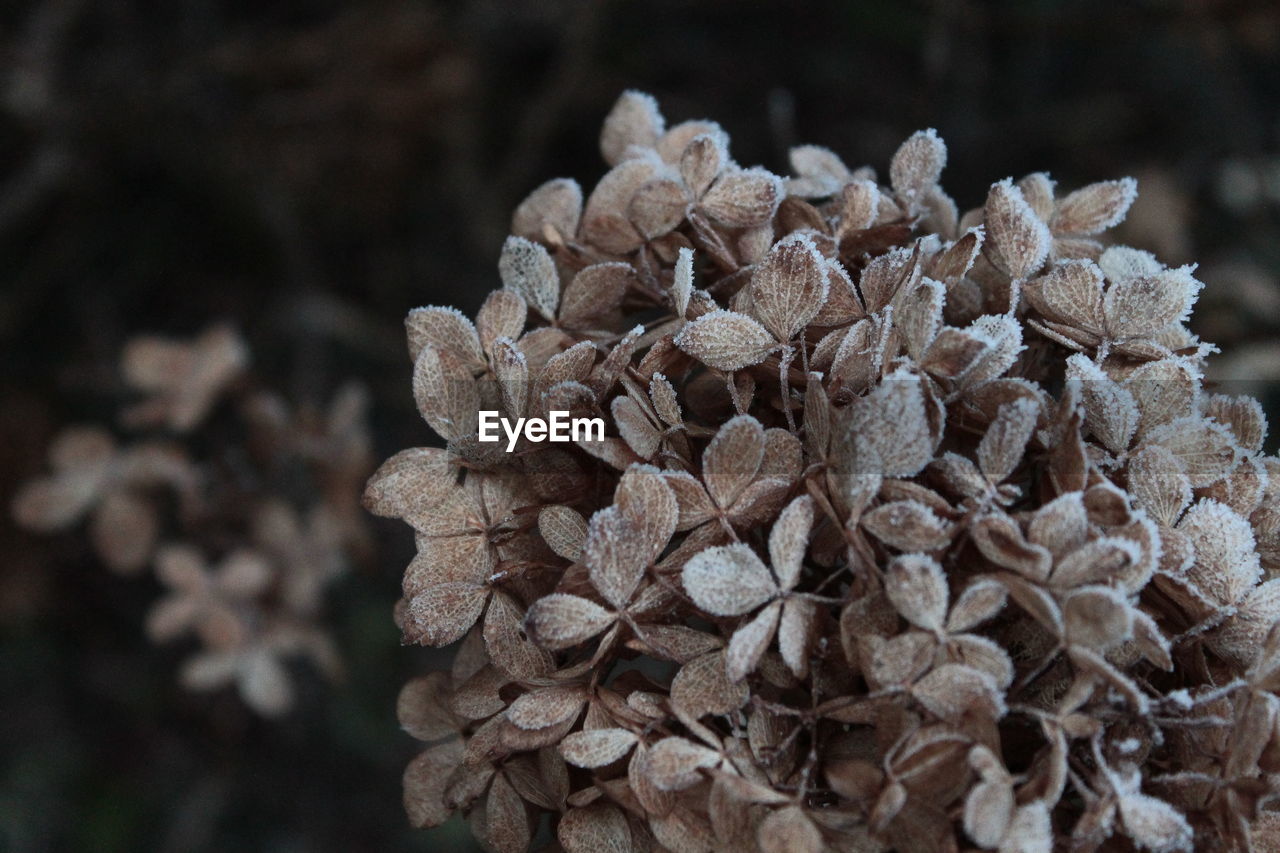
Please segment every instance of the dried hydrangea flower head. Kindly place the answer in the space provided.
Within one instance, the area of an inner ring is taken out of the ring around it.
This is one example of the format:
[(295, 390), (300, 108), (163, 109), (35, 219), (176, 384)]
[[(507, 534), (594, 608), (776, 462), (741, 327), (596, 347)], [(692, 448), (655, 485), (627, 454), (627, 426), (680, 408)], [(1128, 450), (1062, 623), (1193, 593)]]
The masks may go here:
[[(1256, 401), (1209, 394), (1200, 385), (1209, 350), (1184, 325), (1200, 287), (1191, 267), (1168, 269), (1151, 255), (1097, 239), (1122, 219), (1137, 190), (1129, 178), (1058, 194), (1046, 174), (994, 183), (982, 207), (963, 214), (939, 186), (947, 149), (933, 130), (913, 134), (891, 160), (887, 184), (820, 147), (795, 148), (789, 178), (735, 164), (723, 129), (709, 120), (667, 126), (652, 97), (626, 92), (606, 120), (600, 146), (610, 169), (589, 194), (565, 178), (545, 183), (518, 207), (498, 266), (501, 283), (472, 322), (449, 308), (417, 308), (407, 319), (415, 396), (423, 416), (448, 447), (400, 452), (369, 481), (367, 506), (413, 525), (419, 553), (405, 573), (398, 619), (407, 642), (459, 645), (451, 670), (411, 681), (399, 699), (403, 727), (430, 745), (405, 771), (405, 804), (414, 825), (434, 826), (461, 810), (486, 849), (516, 853), (545, 826), (565, 850), (946, 851), (1269, 849), (1280, 842), (1274, 804), (1280, 760), (1280, 579), (1280, 465), (1261, 454), (1266, 423)], [(509, 454), (477, 440), (477, 409), (516, 419), (561, 410), (606, 421), (605, 438), (564, 444), (521, 440)]]
[[(147, 635), (158, 644), (195, 636), (200, 648), (185, 661), (178, 679), (189, 689), (207, 691), (234, 686), (251, 710), (269, 717), (285, 713), (292, 706), (293, 686), (285, 661), (303, 657), (330, 679), (341, 676), (340, 658), (323, 622), (325, 590), (353, 559), (368, 553), (369, 539), (357, 498), (372, 466), (366, 416), (367, 394), (356, 385), (341, 390), (327, 412), (292, 408), (271, 391), (248, 392), (245, 374), (249, 360), (247, 344), (229, 327), (216, 326), (188, 342), (150, 336), (134, 339), (125, 348), (121, 368), (130, 388), (148, 393), (148, 399), (126, 407), (121, 420), (129, 427), (168, 430), (208, 452), (199, 460), (173, 438), (146, 437), (122, 449), (108, 431), (96, 426), (68, 428), (49, 450), (51, 473), (23, 485), (12, 508), (19, 525), (41, 532), (61, 531), (88, 515), (96, 554), (113, 570), (134, 575), (151, 567), (167, 592), (147, 615)], [(216, 406), (228, 403), (238, 409), (237, 429), (228, 435), (205, 422)], [(231, 456), (248, 462), (233, 472), (218, 461)]]
[(153, 498), (154, 492), (167, 487), (190, 504), (199, 478), (182, 449), (166, 442), (151, 441), (120, 449), (111, 433), (97, 426), (79, 426), (66, 429), (56, 437), (48, 452), (51, 473), (23, 484), (14, 500), (13, 515), (20, 526), (47, 534), (68, 529), (88, 515), (95, 550), (109, 569), (128, 576), (142, 571), (151, 559), (161, 526)]

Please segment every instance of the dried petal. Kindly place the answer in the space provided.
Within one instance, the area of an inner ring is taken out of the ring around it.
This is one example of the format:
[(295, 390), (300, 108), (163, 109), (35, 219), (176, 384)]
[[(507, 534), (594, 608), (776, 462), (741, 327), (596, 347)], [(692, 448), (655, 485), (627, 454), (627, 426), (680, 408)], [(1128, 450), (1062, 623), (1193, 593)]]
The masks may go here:
[(904, 555), (894, 559), (886, 570), (885, 591), (893, 605), (903, 617), (917, 626), (929, 631), (941, 630), (946, 614), (949, 596), (945, 575), (941, 567), (935, 560), (923, 555)]
[(698, 607), (712, 614), (720, 616), (737, 616), (749, 612), (779, 594), (780, 590), (767, 567), (745, 543), (712, 547), (695, 554), (684, 566), (682, 578), (685, 589)]
[(594, 602), (574, 595), (555, 593), (539, 598), (530, 608), (525, 621), (526, 628), (534, 640), (546, 648), (556, 650), (573, 646), (601, 632), (613, 622), (614, 615)]
[(702, 316), (687, 325), (675, 338), (676, 346), (710, 367), (730, 371), (757, 364), (778, 346), (766, 328), (748, 316), (727, 310), (716, 310)]
[(926, 190), (936, 184), (946, 163), (946, 147), (933, 128), (914, 133), (900, 146), (892, 158), (890, 170), (890, 182), (895, 192), (901, 197), (911, 199), (919, 196)]
[(1048, 228), (1023, 197), (1021, 190), (1013, 184), (1010, 178), (991, 186), (985, 208), (988, 245), (994, 263), (1013, 279), (1025, 278), (1037, 271), (1043, 264), (1048, 253), (1052, 239)]

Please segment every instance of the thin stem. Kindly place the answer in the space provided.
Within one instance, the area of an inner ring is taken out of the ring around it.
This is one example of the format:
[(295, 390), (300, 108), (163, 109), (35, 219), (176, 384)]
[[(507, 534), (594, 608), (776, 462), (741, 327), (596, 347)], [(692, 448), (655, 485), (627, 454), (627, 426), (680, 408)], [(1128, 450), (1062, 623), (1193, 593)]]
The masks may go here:
[(789, 431), (794, 434), (797, 430), (791, 406), (789, 376), (789, 368), (795, 354), (794, 349), (788, 344), (784, 348), (782, 357), (780, 361), (779, 375), (783, 409)]

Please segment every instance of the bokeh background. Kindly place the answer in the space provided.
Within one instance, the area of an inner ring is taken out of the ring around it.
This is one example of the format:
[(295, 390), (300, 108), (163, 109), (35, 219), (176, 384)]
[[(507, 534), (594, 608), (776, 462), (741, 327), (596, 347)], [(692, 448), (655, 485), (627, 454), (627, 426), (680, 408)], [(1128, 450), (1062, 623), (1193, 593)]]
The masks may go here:
[[(785, 172), (788, 146), (813, 142), (883, 170), (897, 144), (918, 127), (937, 127), (951, 151), (942, 182), (964, 210), (982, 203), (991, 181), (1047, 168), (1066, 188), (1125, 174), (1139, 178), (1140, 198), (1119, 236), (1176, 264), (1196, 259), (1207, 285), (1192, 328), (1222, 347), (1217, 377), (1273, 398), (1280, 361), (1280, 5), (1217, 0), (934, 2), (678, 3), (668, 0), (260, 3), (249, 0), (49, 0), (0, 4), (0, 501), (42, 468), (48, 439), (65, 423), (112, 420), (119, 399), (118, 350), (139, 332), (191, 335), (218, 319), (234, 322), (252, 345), (259, 374), (297, 399), (323, 401), (347, 378), (369, 384), (378, 458), (428, 439), (413, 407), (400, 320), (411, 306), (450, 303), (472, 312), (496, 281), (496, 258), (514, 204), (546, 178), (570, 175), (589, 187), (604, 170), (596, 145), (599, 123), (622, 89), (655, 93), (670, 120), (715, 117), (730, 131), (737, 160)], [(154, 649), (139, 629), (157, 584), (123, 580), (102, 570), (81, 536), (46, 539), (19, 532), (4, 519), (0, 533), (0, 851), (470, 850), (460, 823), (426, 834), (406, 828), (398, 779), (416, 744), (396, 728), (393, 699), (402, 681), (447, 659), (426, 650), (401, 648), (389, 615), (412, 544), (407, 527), (377, 524), (378, 554), (334, 591), (331, 614), (350, 675), (337, 687), (303, 679), (300, 706), (281, 722), (257, 720), (231, 695), (189, 696), (173, 680), (182, 649)]]

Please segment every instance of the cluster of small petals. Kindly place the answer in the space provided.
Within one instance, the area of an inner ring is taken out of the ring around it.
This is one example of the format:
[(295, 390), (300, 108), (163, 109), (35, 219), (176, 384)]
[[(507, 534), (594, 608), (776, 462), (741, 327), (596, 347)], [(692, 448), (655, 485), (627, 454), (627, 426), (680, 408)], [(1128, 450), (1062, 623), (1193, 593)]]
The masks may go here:
[[(127, 384), (144, 398), (123, 408), (121, 420), (128, 428), (154, 430), (124, 446), (105, 427), (70, 427), (56, 437), (49, 451), (50, 473), (22, 485), (11, 509), (19, 525), (44, 534), (65, 530), (87, 517), (95, 552), (110, 570), (132, 576), (151, 570), (165, 591), (147, 615), (145, 629), (152, 642), (165, 643), (193, 636), (200, 648), (185, 660), (177, 677), (184, 687), (199, 692), (233, 686), (253, 712), (272, 718), (291, 709), (294, 692), (288, 661), (305, 658), (330, 679), (340, 675), (341, 661), (323, 620), (326, 589), (370, 543), (358, 489), (373, 468), (366, 414), (369, 396), (360, 385), (341, 388), (328, 408), (292, 407), (271, 391), (251, 391), (244, 379), (249, 360), (247, 344), (229, 327), (217, 326), (189, 341), (149, 336), (135, 338), (125, 346), (121, 369)], [(232, 395), (242, 416), (231, 436), (206, 425), (209, 414)], [(315, 486), (314, 499), (299, 506), (279, 472), (301, 469)], [(246, 470), (233, 472), (217, 459), (243, 458)], [(212, 459), (194, 458), (186, 442), (194, 447), (213, 448)]]
[[(814, 145), (794, 149), (786, 178), (735, 164), (724, 129), (706, 120), (668, 126), (652, 97), (628, 91), (609, 114), (599, 142), (609, 170), (589, 193), (563, 178), (539, 187), (518, 207), (500, 265), (502, 321), (491, 297), (474, 325), (447, 309), (421, 309), (409, 317), (415, 395), (426, 421), (448, 446), (399, 453), (368, 484), (367, 506), (413, 525), (420, 552), (405, 574), (400, 623), (407, 641), (439, 646), (461, 640), (452, 669), (410, 682), (400, 699), (402, 725), (429, 746), (405, 773), (405, 803), (414, 825), (433, 826), (462, 810), (487, 848), (512, 853), (529, 847), (544, 816), (564, 850), (940, 851), (1269, 849), (1280, 841), (1271, 807), (1280, 763), (1280, 490), (1280, 463), (1261, 454), (1267, 424), (1255, 401), (1207, 393), (1200, 382), (1209, 351), (1184, 326), (1200, 287), (1192, 267), (1169, 269), (1148, 253), (1101, 242), (1135, 199), (1134, 180), (1103, 181), (1061, 196), (1044, 173), (993, 183), (982, 207), (963, 213), (939, 186), (948, 150), (932, 129), (913, 134), (891, 159), (887, 183)], [(604, 439), (492, 451), (475, 440), (473, 407), (482, 403), (512, 419), (563, 408), (604, 418)]]

